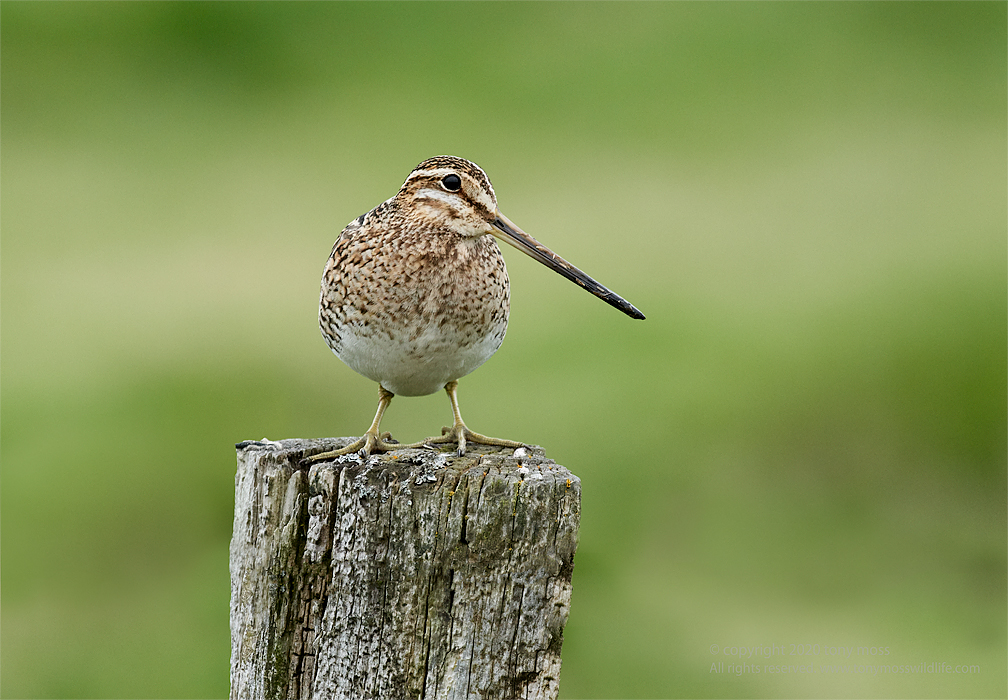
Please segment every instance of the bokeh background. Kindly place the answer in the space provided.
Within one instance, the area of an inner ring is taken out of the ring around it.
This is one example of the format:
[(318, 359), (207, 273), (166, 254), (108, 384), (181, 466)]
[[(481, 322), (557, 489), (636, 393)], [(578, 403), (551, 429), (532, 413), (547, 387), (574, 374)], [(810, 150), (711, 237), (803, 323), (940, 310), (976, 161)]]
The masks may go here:
[[(393, 194), (416, 163), (441, 152), (469, 157), (489, 172), (503, 211), (526, 230), (639, 306), (649, 318), (636, 323), (509, 248), (513, 322), (499, 355), (460, 384), (467, 422), (481, 432), (533, 441), (583, 479), (583, 511), (561, 685), (562, 697), (1004, 697), (1006, 693), (1006, 191), (1006, 5), (1002, 3), (369, 4), (3, 3), (0, 9), (2, 152), (2, 638), (0, 692), (5, 697), (224, 697), (228, 691), (228, 556), (237, 440), (361, 434), (373, 416), (376, 388), (332, 357), (316, 329), (317, 284), (332, 243), (345, 223)], [(395, 401), (382, 425), (403, 441), (435, 433), (451, 417), (444, 395)], [(777, 644), (785, 652), (757, 663), (816, 663), (816, 673), (735, 675), (725, 649)], [(876, 674), (856, 667), (879, 663), (977, 665), (974, 673)], [(883, 647), (888, 655), (831, 656), (841, 646)]]

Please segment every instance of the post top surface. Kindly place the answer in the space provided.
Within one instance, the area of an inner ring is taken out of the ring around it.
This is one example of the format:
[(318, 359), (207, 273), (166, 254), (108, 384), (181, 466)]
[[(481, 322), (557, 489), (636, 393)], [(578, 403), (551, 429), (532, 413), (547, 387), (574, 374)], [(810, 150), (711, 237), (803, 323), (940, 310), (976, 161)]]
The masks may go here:
[(248, 440), (235, 444), (239, 460), (251, 458), (258, 453), (258, 457), (281, 463), (285, 462), (295, 469), (309, 473), (320, 469), (378, 471), (392, 470), (415, 477), (416, 484), (440, 481), (438, 474), (443, 471), (459, 473), (475, 468), (494, 471), (521, 481), (538, 481), (548, 477), (548, 481), (569, 480), (572, 487), (580, 488), (580, 480), (566, 468), (545, 456), (545, 452), (539, 445), (516, 449), (470, 444), (464, 457), (459, 457), (452, 451), (409, 448), (374, 454), (363, 460), (355, 453), (310, 465), (302, 462), (306, 456), (340, 448), (352, 442), (353, 438), (329, 438), (264, 440)]

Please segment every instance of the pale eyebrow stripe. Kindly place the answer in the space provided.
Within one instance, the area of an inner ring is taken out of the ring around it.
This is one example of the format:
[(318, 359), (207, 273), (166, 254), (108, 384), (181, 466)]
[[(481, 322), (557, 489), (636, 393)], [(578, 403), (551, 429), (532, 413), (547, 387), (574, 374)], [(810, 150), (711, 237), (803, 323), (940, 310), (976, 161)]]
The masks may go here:
[(435, 176), (440, 177), (449, 174), (455, 173), (455, 170), (447, 168), (437, 168), (439, 169), (413, 171), (410, 176), (411, 179), (422, 176), (424, 177)]

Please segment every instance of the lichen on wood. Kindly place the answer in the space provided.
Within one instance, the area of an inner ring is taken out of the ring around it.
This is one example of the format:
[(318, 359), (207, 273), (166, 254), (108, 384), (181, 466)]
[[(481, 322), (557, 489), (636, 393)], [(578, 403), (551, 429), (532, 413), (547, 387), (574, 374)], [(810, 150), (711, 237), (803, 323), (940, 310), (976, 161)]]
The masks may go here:
[(405, 449), (360, 461), (355, 455), (304, 467), (302, 457), (346, 444), (345, 439), (240, 442), (239, 446), (234, 528), (231, 546), (231, 698), (557, 698), (563, 631), (570, 607), (572, 571), (580, 513), (580, 480), (535, 448), (515, 457), (512, 450), (472, 446), (465, 458), (429, 450)]

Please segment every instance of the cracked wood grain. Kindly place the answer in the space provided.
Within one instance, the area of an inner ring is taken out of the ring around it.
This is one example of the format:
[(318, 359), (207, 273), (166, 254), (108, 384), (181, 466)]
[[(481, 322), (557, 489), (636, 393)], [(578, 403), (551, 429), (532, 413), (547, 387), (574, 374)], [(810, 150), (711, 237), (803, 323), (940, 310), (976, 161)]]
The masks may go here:
[(244, 442), (239, 444), (234, 527), (231, 545), (231, 696), (233, 700), (333, 698), (557, 698), (561, 647), (571, 599), (571, 580), (580, 513), (580, 480), (537, 448), (516, 459), (512, 450), (472, 446), (467, 457), (406, 449), (360, 461), (355, 456), (302, 468), (303, 455), (341, 447), (347, 439)]

